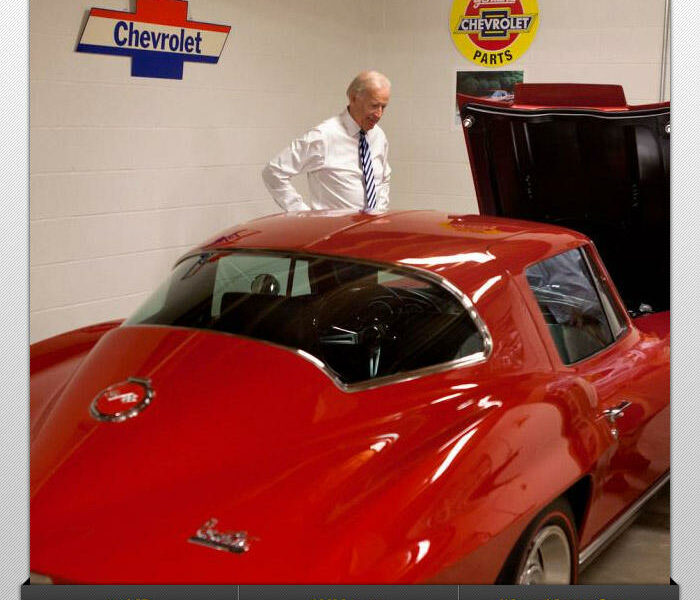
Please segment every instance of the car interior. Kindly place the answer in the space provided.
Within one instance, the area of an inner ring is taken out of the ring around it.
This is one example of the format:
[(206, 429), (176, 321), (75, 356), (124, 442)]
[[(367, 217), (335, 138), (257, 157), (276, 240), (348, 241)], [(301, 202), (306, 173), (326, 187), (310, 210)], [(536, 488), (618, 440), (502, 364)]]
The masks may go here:
[[(132, 317), (127, 323), (148, 323), (200, 328), (244, 336), (307, 352), (320, 359), (346, 385), (447, 363), (483, 351), (483, 339), (464, 306), (451, 292), (415, 273), (342, 259), (266, 254), (255, 260), (252, 253), (223, 252), (192, 257), (176, 267), (167, 292), (154, 295), (159, 304)], [(258, 272), (262, 266), (275, 272)]]

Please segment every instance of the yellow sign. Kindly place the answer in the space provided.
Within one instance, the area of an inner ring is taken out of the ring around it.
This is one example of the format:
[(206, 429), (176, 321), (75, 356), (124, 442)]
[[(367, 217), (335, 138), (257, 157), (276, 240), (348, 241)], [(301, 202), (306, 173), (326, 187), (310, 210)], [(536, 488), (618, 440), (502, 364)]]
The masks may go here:
[(453, 40), (458, 50), (466, 57), (477, 65), (494, 68), (501, 68), (514, 62), (524, 54), (534, 39), (539, 21), (537, 0), (453, 0), (449, 25)]

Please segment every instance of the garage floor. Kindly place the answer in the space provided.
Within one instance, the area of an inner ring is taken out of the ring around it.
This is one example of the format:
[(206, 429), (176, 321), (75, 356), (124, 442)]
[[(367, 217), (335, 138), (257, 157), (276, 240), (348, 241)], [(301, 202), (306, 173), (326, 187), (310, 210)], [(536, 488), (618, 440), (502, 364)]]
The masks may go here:
[(579, 577), (579, 584), (668, 584), (670, 576), (670, 486), (668, 483), (646, 506), (632, 525), (605, 550)]

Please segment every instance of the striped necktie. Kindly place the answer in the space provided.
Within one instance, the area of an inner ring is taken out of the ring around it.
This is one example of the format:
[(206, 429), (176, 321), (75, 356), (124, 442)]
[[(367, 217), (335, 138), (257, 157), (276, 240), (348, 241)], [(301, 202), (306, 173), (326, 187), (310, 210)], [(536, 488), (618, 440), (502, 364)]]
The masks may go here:
[(375, 208), (376, 204), (376, 191), (372, 164), (371, 155), (368, 143), (366, 139), (366, 132), (360, 129), (359, 144), (359, 153), (360, 163), (362, 167), (364, 181), (366, 204), (366, 209), (371, 210)]

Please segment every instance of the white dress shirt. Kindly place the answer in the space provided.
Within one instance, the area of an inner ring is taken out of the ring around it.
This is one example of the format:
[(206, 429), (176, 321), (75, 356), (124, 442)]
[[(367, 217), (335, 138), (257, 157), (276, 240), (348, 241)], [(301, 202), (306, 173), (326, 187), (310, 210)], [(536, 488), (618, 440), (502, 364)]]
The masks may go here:
[[(263, 181), (275, 201), (286, 211), (337, 209), (363, 210), (366, 204), (363, 174), (359, 160), (359, 126), (346, 109), (340, 115), (330, 118), (297, 139), (267, 164), (262, 173)], [(388, 163), (388, 141), (383, 131), (376, 125), (366, 133), (372, 159), (376, 190), (376, 211), (387, 210), (389, 202), (389, 185), (391, 169)], [(307, 174), (311, 198), (303, 199), (293, 186), (290, 179), (304, 170)]]

